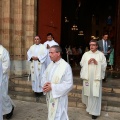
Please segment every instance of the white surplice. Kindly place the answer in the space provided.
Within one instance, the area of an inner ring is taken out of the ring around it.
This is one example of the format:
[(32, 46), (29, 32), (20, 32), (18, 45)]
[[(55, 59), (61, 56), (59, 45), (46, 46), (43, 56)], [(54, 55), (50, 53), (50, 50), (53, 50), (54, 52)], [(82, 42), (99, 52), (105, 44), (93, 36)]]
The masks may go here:
[[(46, 48), (47, 48), (47, 43), (51, 48), (51, 46), (56, 45), (60, 45), (58, 43), (53, 40), (49, 41), (46, 41), (44, 44)], [(45, 62), (46, 66), (46, 69), (49, 64), (50, 64), (51, 60), (49, 56), (49, 49), (47, 49), (48, 54), (47, 53), (47, 58)]]
[[(30, 61), (33, 56), (38, 57), (39, 61), (35, 61), (33, 60), (32, 59), (31, 64), (33, 64), (33, 66), (31, 66), (31, 74), (32, 86), (32, 90), (35, 92), (42, 92), (42, 88), (40, 84), (41, 82), (41, 78), (45, 70), (45, 62), (47, 55), (47, 50), (44, 45), (41, 44), (37, 45), (35, 45), (35, 44), (31, 46), (27, 53), (28, 57), (28, 61)], [(34, 77), (33, 75), (34, 72)]]
[[(73, 80), (72, 71), (70, 66), (66, 61), (66, 67), (64, 72), (61, 78), (60, 83), (54, 84), (56, 83), (51, 83), (52, 89), (52, 91), (50, 91), (51, 95), (52, 94), (53, 98), (58, 99), (58, 104), (55, 116), (55, 119), (53, 120), (69, 120), (67, 113), (68, 105), (68, 92), (72, 89), (73, 85)], [(43, 75), (42, 81), (42, 85), (43, 87), (46, 82), (51, 82), (52, 80), (52, 78), (55, 72), (58, 68), (61, 60), (62, 60), (64, 59), (60, 59), (59, 61), (54, 63), (50, 63), (50, 65), (52, 64), (51, 70), (50, 70), (47, 75), (47, 70), (49, 66), (47, 68)], [(49, 91), (47, 94), (49, 94), (50, 96)], [(48, 120), (50, 120), (49, 117)], [(48, 107), (49, 109), (49, 106)]]
[(9, 78), (8, 71), (9, 73), (10, 64), (10, 60), (8, 51), (1, 45), (0, 46), (0, 60), (2, 63), (3, 74), (2, 81), (2, 85), (1, 83), (2, 89), (2, 107), (3, 115), (10, 113), (12, 109), (12, 104), (14, 107), (14, 104), (10, 97), (9, 98), (8, 91), (8, 85), (9, 81), (8, 83)]
[[(82, 102), (87, 106), (86, 110), (89, 114), (97, 116), (99, 116), (101, 111), (101, 107), (102, 93), (102, 79), (103, 79), (105, 75), (106, 65), (107, 67), (106, 60), (106, 59), (103, 53), (99, 51), (97, 51), (94, 53), (91, 51), (87, 52), (83, 55), (81, 62), (80, 63), (80, 64), (82, 68), (81, 69), (81, 75), (80, 73), (82, 80), (83, 78), (83, 82), (82, 97)], [(95, 58), (98, 63), (98, 65), (96, 65), (93, 63), (92, 63), (88, 65), (88, 62), (90, 58)], [(98, 68), (100, 69), (97, 69)]]
[(0, 60), (0, 120), (3, 120), (2, 109), (2, 94), (1, 90), (2, 78), (3, 73), (2, 68), (2, 62)]

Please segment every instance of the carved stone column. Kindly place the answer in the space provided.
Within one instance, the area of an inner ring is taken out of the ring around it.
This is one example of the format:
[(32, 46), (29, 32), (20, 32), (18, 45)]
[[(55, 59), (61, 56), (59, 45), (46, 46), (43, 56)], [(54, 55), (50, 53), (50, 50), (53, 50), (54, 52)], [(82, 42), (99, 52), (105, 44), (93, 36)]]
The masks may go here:
[(9, 35), (10, 27), (10, 0), (1, 0), (0, 3), (0, 44), (1, 42), (3, 46), (6, 47), (7, 50), (9, 50), (10, 38), (10, 33)]

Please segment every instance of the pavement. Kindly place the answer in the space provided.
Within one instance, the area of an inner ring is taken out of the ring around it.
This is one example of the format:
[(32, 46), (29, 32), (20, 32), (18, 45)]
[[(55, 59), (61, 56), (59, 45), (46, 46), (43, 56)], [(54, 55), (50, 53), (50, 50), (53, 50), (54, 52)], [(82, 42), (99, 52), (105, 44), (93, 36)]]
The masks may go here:
[[(13, 116), (11, 120), (47, 120), (47, 108), (46, 104), (42, 103), (32, 102), (22, 101), (18, 100), (14, 100), (14, 102), (16, 105)], [(69, 107), (68, 110), (69, 120), (92, 120), (90, 115), (86, 112), (85, 108), (79, 108), (73, 107)], [(110, 112), (102, 111), (101, 114), (101, 116), (96, 119), (98, 120), (120, 120), (120, 113), (118, 112)]]

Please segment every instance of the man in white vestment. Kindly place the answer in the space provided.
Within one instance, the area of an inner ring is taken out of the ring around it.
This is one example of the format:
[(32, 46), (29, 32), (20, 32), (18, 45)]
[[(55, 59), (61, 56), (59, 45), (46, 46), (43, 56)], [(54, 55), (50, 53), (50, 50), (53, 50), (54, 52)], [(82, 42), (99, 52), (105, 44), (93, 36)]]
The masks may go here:
[(39, 37), (40, 36), (37, 36), (34, 38), (35, 44), (31, 46), (27, 53), (28, 59), (28, 61), (31, 61), (30, 68), (31, 77), (32, 85), (32, 89), (35, 93), (36, 97), (40, 97), (41, 96), (43, 91), (40, 82), (41, 84), (41, 81), (42, 75), (45, 70), (45, 62), (47, 55), (47, 50), (44, 45), (39, 42), (41, 41)]
[(9, 75), (8, 71), (9, 73), (10, 64), (10, 60), (8, 51), (1, 45), (0, 46), (0, 61), (2, 62), (2, 66), (3, 74), (1, 86), (2, 90), (2, 114), (5, 115), (6, 115), (6, 119), (10, 119), (12, 117), (14, 108), (14, 104), (10, 97), (9, 98), (8, 91), (8, 83), (9, 77), (8, 73)]
[(51, 60), (49, 54), (49, 48), (54, 45), (58, 45), (58, 43), (53, 40), (53, 36), (52, 33), (48, 33), (47, 36), (47, 40), (44, 44), (48, 51), (48, 53), (47, 58), (45, 62), (46, 62), (46, 69), (49, 64), (50, 64)]
[(73, 85), (73, 80), (72, 71), (70, 65), (65, 61), (61, 58), (61, 54), (62, 50), (61, 49), (58, 45), (55, 45), (51, 47), (50, 48), (49, 54), (52, 61), (48, 66), (43, 75), (42, 82), (43, 90), (45, 94), (46, 92), (46, 97), (48, 109), (48, 120), (69, 120), (67, 112), (68, 106), (68, 92), (72, 89)]
[(3, 75), (2, 66), (2, 62), (0, 60), (0, 120), (3, 120), (2, 109), (2, 94), (1, 90), (2, 90), (1, 86), (2, 82), (2, 73)]
[(89, 51), (85, 53), (84, 54), (80, 63), (81, 67), (82, 67), (81, 70), (80, 76), (83, 80), (82, 98), (82, 102), (86, 105), (87, 108), (86, 109), (87, 112), (92, 115), (92, 119), (96, 119), (98, 115), (99, 116), (100, 116), (101, 108), (102, 92), (102, 79), (104, 79), (105, 75), (106, 65), (107, 67), (106, 59), (103, 53), (97, 50), (98, 46), (98, 44), (96, 40), (91, 40), (89, 44), (90, 46), (90, 51)]

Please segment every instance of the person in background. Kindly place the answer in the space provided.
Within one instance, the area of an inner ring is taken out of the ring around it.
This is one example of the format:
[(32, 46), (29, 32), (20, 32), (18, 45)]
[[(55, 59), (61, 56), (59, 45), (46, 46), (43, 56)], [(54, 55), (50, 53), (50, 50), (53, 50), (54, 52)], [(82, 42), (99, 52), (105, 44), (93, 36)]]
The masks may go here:
[(48, 33), (47, 36), (47, 40), (44, 44), (47, 49), (48, 55), (47, 53), (47, 58), (45, 62), (46, 67), (46, 69), (49, 64), (50, 64), (51, 60), (49, 56), (49, 48), (54, 45), (58, 45), (58, 43), (53, 40), (53, 34), (52, 33)]
[(114, 47), (112, 47), (112, 50), (110, 54), (108, 64), (109, 64), (111, 68), (108, 70), (113, 70), (114, 60)]
[(108, 40), (108, 34), (109, 33), (105, 32), (102, 37), (102, 40), (99, 40), (98, 43), (98, 50), (104, 53), (105, 56), (107, 61), (109, 60), (109, 56), (112, 50), (112, 47), (111, 42), (112, 41)]

